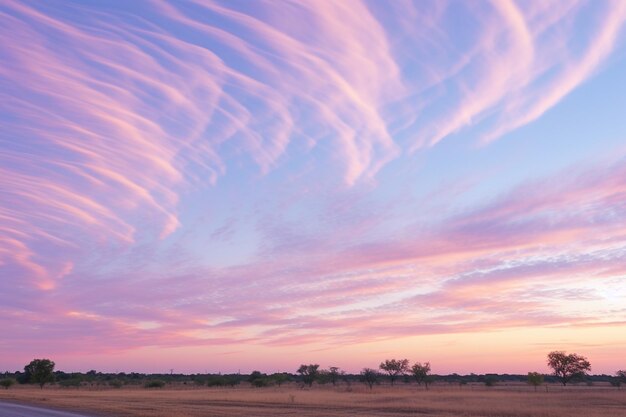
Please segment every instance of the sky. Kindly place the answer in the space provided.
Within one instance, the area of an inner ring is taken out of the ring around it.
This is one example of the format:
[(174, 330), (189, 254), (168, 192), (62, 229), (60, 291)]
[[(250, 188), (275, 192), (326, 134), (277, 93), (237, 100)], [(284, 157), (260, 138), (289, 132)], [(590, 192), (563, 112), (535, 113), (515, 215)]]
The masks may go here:
[(394, 357), (431, 363), (433, 373), (547, 372), (546, 353), (557, 349), (588, 356), (595, 374), (613, 374), (626, 363), (626, 1), (318, 1), (22, 1), (0, 0), (0, 370), (18, 371), (33, 358), (50, 358), (65, 371), (215, 372), (294, 371), (303, 362), (355, 372)]

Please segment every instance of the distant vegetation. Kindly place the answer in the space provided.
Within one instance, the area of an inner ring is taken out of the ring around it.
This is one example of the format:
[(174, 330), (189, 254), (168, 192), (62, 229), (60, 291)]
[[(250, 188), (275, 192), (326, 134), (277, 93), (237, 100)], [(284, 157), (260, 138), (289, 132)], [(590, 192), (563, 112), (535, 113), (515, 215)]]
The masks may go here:
[(151, 380), (153, 381), (148, 381), (144, 384), (145, 388), (162, 388), (165, 386), (165, 382), (160, 380)]
[(15, 380), (10, 378), (7, 378), (0, 380), (0, 386), (1, 386), (6, 389), (7, 389), (13, 385), (15, 384)]
[(368, 368), (364, 368), (361, 372), (360, 377), (361, 375), (361, 381), (365, 383), (369, 388), (371, 390), (374, 384), (377, 384), (378, 382), (379, 373), (374, 369)]
[(4, 379), (0, 379), (0, 387), (8, 389), (17, 382), (21, 384), (38, 384), (42, 390), (45, 384), (54, 383), (63, 388), (100, 387), (120, 388), (124, 386), (136, 386), (148, 388), (160, 388), (170, 385), (196, 387), (233, 387), (241, 384), (258, 388), (294, 383), (301, 388), (327, 384), (342, 385), (349, 389), (353, 383), (361, 382), (371, 389), (377, 384), (386, 383), (392, 386), (398, 383), (407, 384), (414, 383), (427, 389), (435, 381), (440, 384), (454, 384), (460, 387), (470, 384), (483, 384), (489, 387), (501, 384), (514, 383), (526, 383), (536, 388), (544, 383), (559, 383), (564, 386), (573, 382), (582, 382), (590, 384), (597, 382), (609, 383), (618, 388), (626, 384), (626, 371), (620, 370), (613, 375), (589, 375), (592, 366), (585, 357), (574, 353), (570, 354), (560, 351), (549, 352), (547, 364), (553, 371), (552, 375), (545, 375), (538, 372), (530, 372), (526, 375), (495, 374), (445, 375), (432, 375), (430, 362), (417, 362), (411, 365), (408, 359), (387, 359), (380, 363), (379, 369), (365, 368), (358, 374), (349, 374), (334, 366), (322, 370), (318, 364), (301, 364), (294, 374), (283, 372), (268, 375), (259, 371), (253, 371), (250, 375), (238, 374), (194, 374), (190, 375), (170, 373), (159, 374), (125, 373), (104, 373), (94, 370), (84, 373), (68, 373), (54, 370), (55, 363), (48, 359), (35, 359), (24, 367), (24, 372), (5, 373)]
[(620, 370), (616, 372), (616, 376), (611, 381), (612, 385), (617, 386), (619, 389), (622, 385), (626, 385), (626, 370)]
[(527, 378), (529, 384), (533, 386), (534, 386), (535, 391), (537, 391), (537, 387), (543, 384), (544, 380), (544, 376), (541, 374), (537, 372), (529, 372)]

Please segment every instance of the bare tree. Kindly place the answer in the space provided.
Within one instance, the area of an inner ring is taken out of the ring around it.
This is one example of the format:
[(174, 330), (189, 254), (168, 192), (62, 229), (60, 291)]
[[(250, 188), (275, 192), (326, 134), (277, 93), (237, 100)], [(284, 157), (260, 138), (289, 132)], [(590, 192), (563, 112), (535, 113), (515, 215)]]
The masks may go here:
[(395, 358), (390, 360), (386, 360), (381, 363), (379, 367), (389, 375), (390, 380), (392, 387), (395, 381), (399, 376), (404, 375), (408, 372), (409, 368), (409, 359), (404, 359), (396, 360)]
[(564, 386), (573, 379), (583, 377), (591, 370), (591, 366), (586, 357), (574, 353), (570, 354), (567, 354), (563, 351), (553, 351), (548, 354), (548, 359), (547, 363), (553, 370), (553, 375), (557, 377)]

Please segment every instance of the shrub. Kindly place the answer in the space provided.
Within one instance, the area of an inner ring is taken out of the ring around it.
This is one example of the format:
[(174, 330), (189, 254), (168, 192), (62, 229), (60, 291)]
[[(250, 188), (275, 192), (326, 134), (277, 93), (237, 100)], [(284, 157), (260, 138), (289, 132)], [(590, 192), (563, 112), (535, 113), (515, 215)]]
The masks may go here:
[(76, 387), (76, 388), (80, 387), (82, 381), (78, 378), (69, 378), (71, 379), (66, 379), (58, 382), (58, 384), (62, 387), (67, 388), (72, 387)]
[(270, 376), (270, 377), (274, 383), (276, 383), (279, 387), (284, 383), (289, 381), (290, 379), (289, 375), (285, 373), (275, 373)]
[(537, 387), (544, 383), (544, 376), (541, 374), (537, 372), (529, 372), (527, 376), (527, 381), (530, 385), (534, 386), (535, 391), (537, 391)]
[(621, 385), (626, 384), (626, 370), (620, 370), (616, 372), (616, 385), (619, 389), (621, 386)]
[(158, 380), (152, 380), (154, 381), (149, 381), (145, 383), (144, 387), (147, 388), (162, 388), (165, 386), (165, 382)]
[(15, 384), (15, 380), (14, 379), (6, 378), (1, 380), (0, 381), (0, 386), (1, 386), (8, 390), (8, 388)]
[(485, 375), (484, 382), (485, 386), (490, 387), (495, 386), (497, 382), (497, 380), (494, 376), (490, 375), (486, 376)]
[(228, 376), (224, 376), (224, 381), (225, 385), (227, 385), (231, 387), (234, 387), (235, 385), (239, 385), (241, 381), (240, 378), (234, 375), (226, 375)]
[(255, 379), (251, 382), (254, 387), (259, 387), (257, 388), (264, 387), (270, 385), (270, 382), (268, 378), (259, 378)]
[(109, 386), (116, 388), (120, 388), (124, 385), (123, 384), (120, 380), (113, 380), (108, 382)]
[(210, 376), (207, 382), (207, 386), (210, 387), (220, 387), (226, 385), (226, 383), (225, 379), (221, 376)]
[(270, 384), (270, 380), (268, 379), (266, 374), (259, 371), (253, 371), (248, 378), (248, 380), (252, 386), (257, 387), (262, 387), (267, 386)]
[(230, 386), (232, 387), (239, 384), (240, 380), (237, 376), (231, 375), (221, 375), (217, 376), (213, 376), (209, 377), (207, 384), (209, 387), (213, 387)]

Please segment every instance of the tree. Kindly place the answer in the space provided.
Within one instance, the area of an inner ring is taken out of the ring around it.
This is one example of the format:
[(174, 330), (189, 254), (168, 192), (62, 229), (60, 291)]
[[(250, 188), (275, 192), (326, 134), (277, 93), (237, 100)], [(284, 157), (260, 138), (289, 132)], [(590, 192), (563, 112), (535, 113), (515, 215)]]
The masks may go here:
[(564, 386), (573, 379), (583, 377), (591, 370), (591, 366), (586, 357), (574, 353), (570, 354), (567, 354), (563, 351), (553, 351), (548, 354), (548, 359), (547, 363), (553, 370), (553, 375), (557, 377)]
[(386, 360), (381, 363), (379, 367), (389, 375), (390, 380), (392, 387), (394, 384), (396, 378), (407, 373), (409, 369), (409, 363), (408, 359), (402, 359), (400, 360), (392, 359), (390, 360)]
[(361, 371), (360, 376), (361, 374), (361, 379), (370, 389), (371, 390), (373, 385), (378, 382), (378, 377), (379, 375), (377, 371), (373, 369), (369, 368), (365, 368)]
[(54, 369), (55, 363), (48, 359), (35, 359), (23, 368), (25, 372), (27, 381), (31, 383), (38, 383), (42, 390), (45, 383), (54, 381)]
[(290, 379), (288, 374), (286, 373), (275, 373), (271, 375), (271, 379), (280, 387), (283, 383), (288, 382)]
[(340, 368), (336, 367), (330, 367), (328, 371), (328, 375), (329, 379), (333, 386), (335, 386), (339, 378), (340, 374)]
[(534, 386), (534, 390), (537, 391), (537, 387), (544, 383), (544, 376), (541, 374), (537, 372), (529, 372), (527, 376), (527, 380), (528, 384)]
[(0, 386), (4, 387), (7, 391), (12, 385), (16, 384), (14, 379), (6, 378), (1, 380), (0, 381)]
[(248, 378), (248, 380), (254, 387), (258, 387), (258, 388), (266, 386), (269, 384), (268, 378), (267, 378), (266, 374), (256, 370), (252, 372)]
[(430, 382), (430, 375), (431, 367), (429, 362), (425, 362), (424, 365), (417, 361), (411, 368), (411, 373), (418, 384), (418, 385), (425, 384), (425, 388), (428, 389), (428, 385)]
[(619, 389), (623, 383), (624, 384), (626, 385), (626, 370), (620, 370), (616, 372), (617, 385)]
[(318, 385), (324, 385), (330, 382), (331, 382), (329, 370), (323, 369), (321, 369), (318, 374), (316, 381)]
[(313, 383), (317, 378), (319, 374), (319, 369), (318, 371), (319, 365), (317, 364), (312, 364), (306, 365), (302, 364), (297, 371), (301, 376), (304, 383), (311, 387)]

